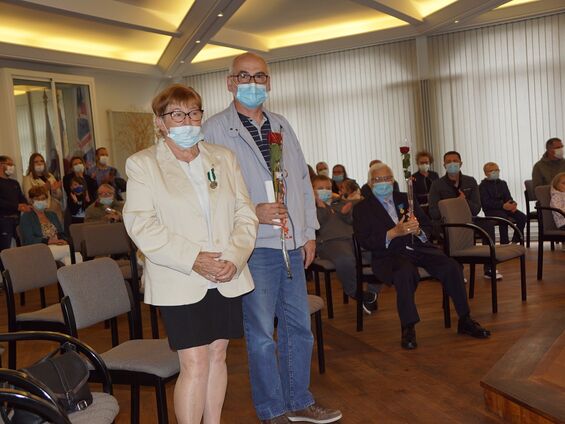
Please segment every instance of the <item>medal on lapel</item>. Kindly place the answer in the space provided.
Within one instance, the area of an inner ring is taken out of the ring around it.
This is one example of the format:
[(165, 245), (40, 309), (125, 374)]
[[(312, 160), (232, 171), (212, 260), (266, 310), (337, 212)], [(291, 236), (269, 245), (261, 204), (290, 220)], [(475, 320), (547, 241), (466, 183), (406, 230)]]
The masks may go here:
[(216, 189), (218, 185), (215, 173), (214, 167), (212, 166), (211, 170), (207, 172), (207, 176), (210, 184), (209, 185), (210, 188), (212, 189)]

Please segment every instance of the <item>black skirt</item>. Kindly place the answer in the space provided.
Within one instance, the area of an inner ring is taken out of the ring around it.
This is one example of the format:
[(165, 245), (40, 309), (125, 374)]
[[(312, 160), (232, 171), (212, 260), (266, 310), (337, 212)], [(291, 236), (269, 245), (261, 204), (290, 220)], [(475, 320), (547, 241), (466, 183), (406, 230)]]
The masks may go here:
[(171, 306), (159, 306), (171, 349), (178, 350), (205, 345), (219, 339), (233, 339), (243, 337), (242, 297), (228, 298), (221, 295), (217, 289), (209, 289), (203, 299), (194, 304)]

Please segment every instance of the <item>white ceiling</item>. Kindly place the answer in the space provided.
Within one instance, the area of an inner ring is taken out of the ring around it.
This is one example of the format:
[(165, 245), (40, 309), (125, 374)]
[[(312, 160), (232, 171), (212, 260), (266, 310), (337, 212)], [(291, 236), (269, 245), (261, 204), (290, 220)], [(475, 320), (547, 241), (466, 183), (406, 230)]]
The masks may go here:
[(66, 65), (167, 77), (177, 77), (226, 68), (232, 57), (242, 51), (256, 51), (273, 61), (435, 34), (565, 11), (565, 0), (283, 0), (0, 0), (0, 59)]

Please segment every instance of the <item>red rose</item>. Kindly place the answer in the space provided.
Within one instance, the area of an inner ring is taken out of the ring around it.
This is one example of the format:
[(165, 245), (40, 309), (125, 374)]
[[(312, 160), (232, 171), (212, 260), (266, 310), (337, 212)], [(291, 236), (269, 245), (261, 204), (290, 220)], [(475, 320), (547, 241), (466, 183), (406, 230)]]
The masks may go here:
[(400, 150), (401, 154), (405, 154), (409, 153), (410, 148), (407, 146), (404, 146), (400, 147)]
[(281, 145), (282, 143), (282, 134), (279, 132), (269, 132), (268, 135), (268, 140), (269, 144), (274, 144)]

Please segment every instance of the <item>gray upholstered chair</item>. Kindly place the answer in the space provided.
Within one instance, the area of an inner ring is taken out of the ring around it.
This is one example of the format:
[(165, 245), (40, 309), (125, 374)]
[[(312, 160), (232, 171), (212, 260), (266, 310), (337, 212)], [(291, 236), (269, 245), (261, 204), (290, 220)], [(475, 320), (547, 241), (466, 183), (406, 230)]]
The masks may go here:
[(314, 295), (308, 295), (309, 312), (313, 316), (315, 323), (315, 332), (317, 347), (318, 362), (319, 368), (319, 373), (321, 374), (325, 373), (325, 355), (324, 348), (323, 335), (322, 320), (321, 311), (324, 307), (324, 302), (322, 298), (318, 296)]
[[(8, 332), (15, 332), (25, 330), (36, 330), (68, 332), (59, 303), (54, 304), (38, 310), (17, 314), (16, 307), (15, 295), (30, 290), (57, 284), (57, 267), (50, 249), (44, 244), (35, 244), (2, 250), (0, 257), (5, 268), (3, 272), (8, 320)], [(8, 366), (16, 369), (16, 341), (9, 341)]]
[[(497, 313), (497, 283), (495, 270), (497, 264), (516, 258), (520, 258), (521, 284), (521, 291), (522, 301), (526, 301), (525, 249), (523, 245), (523, 237), (516, 225), (506, 219), (497, 217), (473, 217), (465, 198), (441, 199), (439, 206), (444, 234), (444, 245), (445, 253), (461, 263), (468, 263), (470, 267), (469, 298), (474, 298), (475, 264), (485, 264), (490, 266), (493, 271), (491, 275), (492, 313)], [(487, 232), (472, 222), (478, 220), (490, 220), (497, 224), (504, 223), (512, 227), (521, 237), (521, 245), (496, 245)], [(475, 234), (479, 234), (483, 239), (488, 240), (488, 245), (475, 245)]]
[(559, 213), (565, 216), (564, 212), (558, 209), (550, 207), (550, 185), (540, 186), (535, 188), (535, 192), (537, 200), (536, 209), (538, 212), (538, 254), (537, 275), (537, 279), (541, 280), (543, 276), (543, 260), (544, 242), (548, 241), (553, 242), (560, 242), (565, 243), (565, 231), (557, 229), (553, 216), (553, 212)]
[[(141, 302), (143, 298), (142, 288), (140, 284), (140, 275), (143, 269), (138, 265), (135, 247), (131, 241), (124, 227), (123, 223), (98, 223), (95, 225), (88, 224), (81, 228), (83, 237), (82, 244), (82, 253), (85, 260), (102, 256), (122, 256), (128, 258), (117, 259), (117, 263), (124, 278), (130, 283), (134, 298)], [(159, 339), (157, 309), (154, 305), (150, 305), (150, 314), (152, 338)], [(137, 313), (141, 314), (141, 308), (137, 308)], [(141, 324), (141, 316), (137, 317)]]
[(98, 258), (78, 264), (61, 268), (57, 272), (65, 296), (62, 300), (63, 315), (73, 337), (78, 337), (78, 330), (124, 314), (129, 314), (130, 339), (115, 346), (101, 355), (110, 373), (113, 384), (125, 384), (131, 386), (131, 413), (132, 423), (139, 423), (139, 395), (140, 386), (155, 386), (157, 400), (158, 422), (163, 424), (168, 422), (165, 384), (179, 376), (179, 362), (177, 353), (170, 350), (167, 339), (136, 339), (140, 326), (135, 309), (139, 307), (139, 301), (133, 298), (130, 285), (126, 283), (116, 262), (109, 258)]
[[(102, 392), (92, 390), (93, 403), (83, 410), (68, 414), (59, 408), (60, 415), (66, 419), (61, 422), (76, 424), (111, 424), (119, 413), (119, 406), (117, 400), (112, 394), (112, 386), (110, 376), (104, 362), (100, 356), (87, 345), (75, 338), (61, 333), (37, 331), (24, 331), (16, 333), (0, 333), (0, 341), (12, 341), (27, 342), (47, 341), (56, 342), (60, 344), (71, 344), (74, 348), (99, 374), (102, 378)], [(6, 369), (0, 369), (0, 382), (6, 382), (17, 389), (22, 390), (56, 405), (57, 403), (52, 394), (42, 383), (22, 371)], [(48, 422), (59, 422), (50, 420)]]

